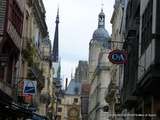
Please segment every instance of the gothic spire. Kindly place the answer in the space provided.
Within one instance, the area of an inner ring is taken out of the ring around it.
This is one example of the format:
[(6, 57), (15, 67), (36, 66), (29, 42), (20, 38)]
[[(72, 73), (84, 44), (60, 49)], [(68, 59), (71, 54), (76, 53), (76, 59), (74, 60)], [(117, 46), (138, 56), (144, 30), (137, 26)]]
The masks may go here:
[(53, 48), (53, 56), (51, 57), (53, 57), (52, 61), (54, 62), (58, 62), (59, 60), (59, 42), (58, 44), (59, 40), (59, 25), (58, 27), (59, 23), (59, 7), (57, 10), (57, 15), (55, 23), (56, 23), (55, 33), (54, 37)]

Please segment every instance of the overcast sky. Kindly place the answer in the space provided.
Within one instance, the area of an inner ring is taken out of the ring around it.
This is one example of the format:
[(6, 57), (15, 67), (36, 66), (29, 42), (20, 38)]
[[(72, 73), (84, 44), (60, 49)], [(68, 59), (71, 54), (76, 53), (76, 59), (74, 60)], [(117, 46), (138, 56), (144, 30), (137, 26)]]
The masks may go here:
[[(88, 60), (88, 56), (89, 42), (92, 38), (92, 35), (95, 29), (97, 29), (98, 23), (98, 14), (100, 13), (102, 6), (102, 0), (43, 0), (44, 2), (45, 7), (46, 11), (46, 20), (48, 27), (50, 38), (53, 44), (53, 42), (55, 29), (55, 22), (57, 11), (58, 3), (59, 5), (60, 18), (59, 29), (59, 47), (61, 62), (61, 74), (63, 81), (66, 77), (70, 78), (71, 77), (71, 73), (75, 73), (74, 72), (79, 60)], [(108, 31), (110, 35), (111, 33), (111, 27), (110, 20), (112, 15), (114, 2), (116, 0), (103, 0), (104, 7), (103, 5), (103, 7), (106, 19), (106, 28)]]

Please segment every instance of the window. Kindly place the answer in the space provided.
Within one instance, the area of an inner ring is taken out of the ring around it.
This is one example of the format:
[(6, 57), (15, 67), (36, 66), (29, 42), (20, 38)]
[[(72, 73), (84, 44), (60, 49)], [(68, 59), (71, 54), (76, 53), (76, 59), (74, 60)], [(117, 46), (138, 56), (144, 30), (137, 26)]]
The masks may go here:
[(58, 112), (62, 112), (62, 108), (60, 107), (58, 107)]
[(78, 103), (78, 98), (74, 98), (74, 103)]
[(16, 1), (17, 0), (11, 0), (10, 3), (10, 7), (9, 5), (10, 11), (9, 10), (10, 18), (8, 19), (10, 19), (18, 34), (21, 35), (22, 34), (23, 22), (23, 15)]
[(153, 7), (153, 0), (150, 0), (143, 14), (142, 19), (142, 29), (141, 44), (141, 54), (143, 54), (145, 50), (146, 50), (150, 43), (152, 39), (152, 13), (153, 9), (152, 11)]

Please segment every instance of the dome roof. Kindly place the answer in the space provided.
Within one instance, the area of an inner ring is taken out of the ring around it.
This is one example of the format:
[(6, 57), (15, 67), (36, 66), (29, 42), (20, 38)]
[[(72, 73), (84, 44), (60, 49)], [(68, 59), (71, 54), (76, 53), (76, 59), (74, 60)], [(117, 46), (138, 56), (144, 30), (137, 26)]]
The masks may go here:
[(105, 40), (110, 37), (109, 36), (109, 35), (106, 29), (104, 28), (98, 28), (94, 31), (93, 35), (93, 39), (98, 40)]

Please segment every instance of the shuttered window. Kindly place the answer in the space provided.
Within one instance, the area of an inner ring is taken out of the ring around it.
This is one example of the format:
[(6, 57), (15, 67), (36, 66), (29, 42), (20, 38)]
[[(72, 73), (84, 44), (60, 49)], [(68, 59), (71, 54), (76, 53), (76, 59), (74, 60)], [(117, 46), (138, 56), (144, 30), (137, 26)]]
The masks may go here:
[(150, 0), (143, 14), (142, 19), (142, 29), (141, 44), (141, 54), (143, 54), (145, 50), (146, 50), (150, 43), (152, 39), (152, 18), (153, 14), (152, 16), (153, 12), (153, 0)]
[(9, 18), (14, 26), (18, 34), (21, 36), (22, 32), (23, 24), (23, 15), (16, 1), (17, 0), (10, 0), (9, 9), (9, 17), (11, 18)]

